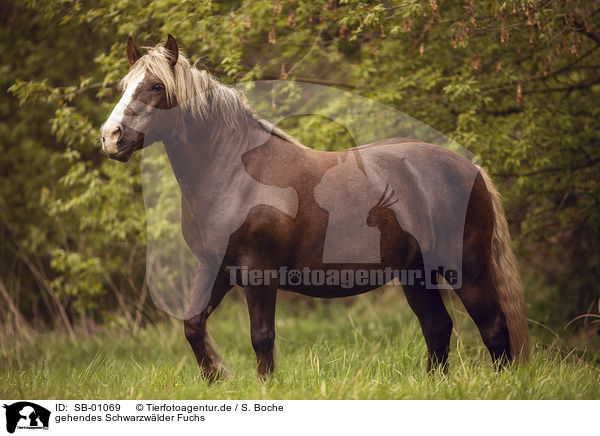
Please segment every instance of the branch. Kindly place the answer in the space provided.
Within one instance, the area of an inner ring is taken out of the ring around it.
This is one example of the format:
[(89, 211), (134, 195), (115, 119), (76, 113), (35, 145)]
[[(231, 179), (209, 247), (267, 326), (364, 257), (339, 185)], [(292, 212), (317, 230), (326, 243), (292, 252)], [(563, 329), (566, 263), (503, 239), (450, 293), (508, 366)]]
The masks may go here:
[[(303, 82), (316, 84), (323, 85), (343, 87), (351, 89), (356, 89), (357, 87), (356, 85), (345, 82), (336, 81), (332, 80), (315, 78), (295, 77), (294, 76), (293, 80)], [(262, 78), (268, 80), (281, 80), (281, 76), (269, 75), (263, 75)]]
[(588, 161), (586, 164), (581, 164), (568, 167), (557, 167), (543, 168), (526, 172), (520, 173), (489, 173), (493, 176), (506, 177), (524, 177), (546, 173), (558, 172), (562, 172), (566, 170), (570, 170), (571, 171), (579, 169), (589, 168), (595, 165), (600, 162), (600, 158), (599, 158)]
[(600, 83), (600, 78), (597, 78), (591, 81), (583, 83), (579, 83), (572, 85), (560, 88), (554, 88), (538, 89), (523, 91), (523, 94), (530, 94), (552, 92), (572, 91), (576, 90), (585, 89), (597, 84)]

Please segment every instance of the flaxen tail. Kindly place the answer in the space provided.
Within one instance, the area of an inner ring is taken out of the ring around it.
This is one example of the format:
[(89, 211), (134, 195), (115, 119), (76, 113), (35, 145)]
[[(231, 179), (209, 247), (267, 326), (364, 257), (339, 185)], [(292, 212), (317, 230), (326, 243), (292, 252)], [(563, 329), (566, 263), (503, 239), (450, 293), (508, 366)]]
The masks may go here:
[(495, 221), (492, 243), (492, 278), (501, 309), (505, 317), (509, 333), (511, 356), (515, 361), (528, 362), (530, 353), (529, 332), (525, 311), (525, 306), (523, 294), (523, 287), (517, 265), (517, 261), (511, 246), (511, 240), (507, 221), (504, 214), (501, 195), (496, 189), (492, 181), (484, 170), (480, 167), (480, 172), (485, 182), (492, 199)]

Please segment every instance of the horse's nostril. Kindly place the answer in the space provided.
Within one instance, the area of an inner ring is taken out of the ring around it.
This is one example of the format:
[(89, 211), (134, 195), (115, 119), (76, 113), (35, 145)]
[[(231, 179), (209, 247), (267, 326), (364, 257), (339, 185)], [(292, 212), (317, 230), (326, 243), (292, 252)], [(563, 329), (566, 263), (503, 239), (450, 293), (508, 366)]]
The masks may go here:
[(121, 138), (122, 132), (121, 128), (119, 127), (115, 127), (110, 134), (109, 137), (112, 141), (116, 142)]

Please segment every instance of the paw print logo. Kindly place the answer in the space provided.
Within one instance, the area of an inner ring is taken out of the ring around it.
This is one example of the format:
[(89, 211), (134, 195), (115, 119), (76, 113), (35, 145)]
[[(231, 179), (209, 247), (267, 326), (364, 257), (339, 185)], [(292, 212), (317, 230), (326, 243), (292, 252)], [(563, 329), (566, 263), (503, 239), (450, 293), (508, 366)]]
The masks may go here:
[(293, 286), (298, 285), (300, 284), (301, 280), (301, 272), (298, 270), (289, 270), (288, 273), (288, 284)]

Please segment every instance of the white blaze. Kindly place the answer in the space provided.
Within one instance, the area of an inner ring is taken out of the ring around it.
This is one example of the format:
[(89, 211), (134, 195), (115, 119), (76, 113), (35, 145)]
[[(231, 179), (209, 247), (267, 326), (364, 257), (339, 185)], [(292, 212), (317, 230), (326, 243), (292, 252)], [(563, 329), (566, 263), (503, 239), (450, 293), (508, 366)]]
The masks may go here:
[(142, 73), (133, 78), (127, 86), (126, 90), (117, 104), (113, 109), (108, 119), (101, 129), (102, 143), (102, 147), (104, 151), (110, 154), (114, 154), (118, 152), (117, 145), (119, 137), (119, 129), (122, 129), (124, 114), (131, 102), (134, 94), (139, 85), (143, 80), (146, 73)]

